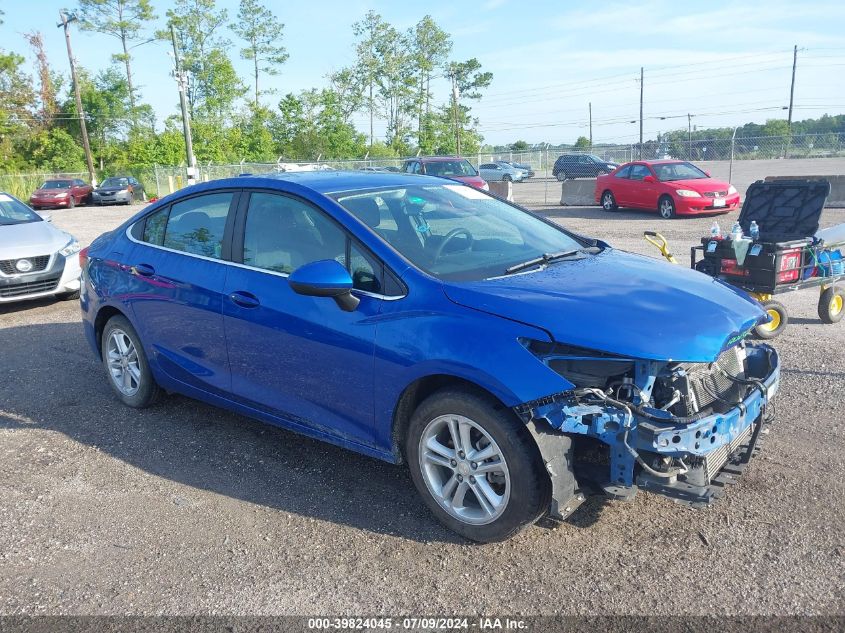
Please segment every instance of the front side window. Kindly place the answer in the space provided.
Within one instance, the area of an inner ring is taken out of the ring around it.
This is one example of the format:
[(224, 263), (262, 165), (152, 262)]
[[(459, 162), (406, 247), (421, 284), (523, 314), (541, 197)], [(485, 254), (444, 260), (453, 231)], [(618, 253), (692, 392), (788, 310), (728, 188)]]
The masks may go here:
[(631, 164), (618, 170), (615, 175), (616, 178), (623, 178), (628, 179), (632, 168)]
[(631, 166), (630, 179), (633, 180), (642, 181), (645, 177), (651, 175), (651, 173), (648, 168), (644, 165), (638, 165), (640, 164)]
[(345, 264), (346, 246), (346, 236), (340, 227), (312, 206), (295, 199), (274, 194), (256, 192), (251, 194), (244, 231), (243, 264), (281, 273), (289, 273), (304, 264), (320, 260), (333, 259)]
[(222, 242), (228, 213), (234, 193), (224, 192), (197, 196), (174, 204), (169, 209), (169, 213), (163, 210), (147, 217), (144, 236), (145, 240), (175, 250), (217, 259), (221, 258)]
[[(338, 202), (354, 215), (370, 226), (377, 235), (418, 267), (442, 279), (459, 280), (476, 280), (502, 275), (511, 266), (542, 255), (577, 250), (583, 245), (562, 230), (530, 214), (471, 187), (456, 184), (415, 186), (333, 194)], [(366, 209), (374, 205), (379, 207), (379, 217)], [(385, 221), (385, 214), (391, 218), (389, 223)]]

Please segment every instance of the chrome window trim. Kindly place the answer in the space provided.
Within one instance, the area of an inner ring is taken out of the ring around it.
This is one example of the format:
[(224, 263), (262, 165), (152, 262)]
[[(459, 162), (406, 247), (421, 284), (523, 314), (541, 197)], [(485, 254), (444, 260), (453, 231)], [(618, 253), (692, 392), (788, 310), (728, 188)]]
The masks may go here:
[[(182, 255), (199, 259), (258, 272), (283, 278), (288, 278), (290, 274), (261, 268), (228, 260), (217, 258), (213, 258), (170, 248), (136, 239), (130, 232), (137, 222), (135, 222), (127, 227), (125, 234), (130, 241), (140, 245), (176, 254)], [(395, 301), (406, 297), (407, 293), (401, 295), (393, 296), (383, 295), (353, 288), (352, 292), (375, 298), (382, 299), (386, 301)], [(145, 217), (138, 221), (142, 221)]]

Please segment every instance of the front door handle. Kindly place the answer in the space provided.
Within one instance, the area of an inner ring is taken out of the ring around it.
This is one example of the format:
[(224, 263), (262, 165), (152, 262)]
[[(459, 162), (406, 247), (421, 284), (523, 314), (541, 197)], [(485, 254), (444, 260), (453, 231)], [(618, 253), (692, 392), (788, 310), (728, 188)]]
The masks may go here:
[(229, 299), (238, 306), (245, 308), (255, 308), (260, 305), (260, 301), (251, 293), (243, 291), (235, 291), (229, 295)]
[(131, 272), (136, 275), (147, 277), (151, 277), (155, 274), (155, 270), (153, 266), (146, 264), (141, 263), (136, 265), (131, 268)]

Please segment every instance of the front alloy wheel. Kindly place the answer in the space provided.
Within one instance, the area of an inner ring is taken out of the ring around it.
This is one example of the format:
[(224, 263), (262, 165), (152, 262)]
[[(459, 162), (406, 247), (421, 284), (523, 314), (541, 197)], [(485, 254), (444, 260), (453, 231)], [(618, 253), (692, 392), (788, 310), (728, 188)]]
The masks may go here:
[(663, 196), (660, 200), (658, 206), (658, 210), (661, 217), (665, 219), (673, 219), (676, 215), (676, 211), (675, 204), (671, 197), (667, 196)]
[(131, 324), (125, 317), (116, 315), (110, 319), (103, 330), (101, 342), (102, 360), (109, 377), (109, 382), (116, 395), (124, 404), (136, 408), (143, 408), (152, 404), (158, 397), (160, 390), (154, 379), (146, 356), (137, 333)]
[(509, 500), (511, 486), (507, 464), (498, 445), (484, 429), (470, 419), (460, 415), (447, 415), (437, 417), (426, 426), (419, 444), (419, 456), (420, 466), (427, 488), (447, 513), (464, 522), (476, 525), (491, 523), (503, 513)]
[(612, 211), (617, 208), (617, 204), (614, 196), (611, 191), (605, 191), (602, 196), (601, 200), (601, 204), (602, 208), (606, 211)]
[(423, 500), (438, 520), (455, 532), (469, 539), (482, 542), (500, 541), (508, 538), (539, 518), (550, 505), (551, 485), (535, 442), (523, 424), (513, 413), (486, 394), (470, 390), (444, 389), (431, 395), (418, 406), (413, 415), (405, 439), (405, 452), (412, 479)]

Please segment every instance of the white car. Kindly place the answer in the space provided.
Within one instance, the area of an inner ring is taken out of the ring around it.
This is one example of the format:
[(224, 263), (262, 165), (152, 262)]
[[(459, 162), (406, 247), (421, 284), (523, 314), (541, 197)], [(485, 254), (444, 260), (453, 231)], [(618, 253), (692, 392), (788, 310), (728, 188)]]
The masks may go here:
[(78, 256), (80, 248), (79, 242), (71, 235), (54, 227), (48, 220), (36, 213), (12, 195), (0, 192), (0, 303), (54, 296), (64, 299), (74, 299), (79, 297), (81, 271)]

